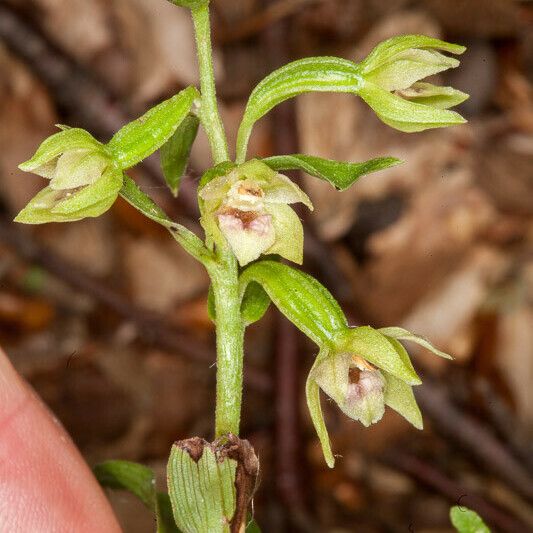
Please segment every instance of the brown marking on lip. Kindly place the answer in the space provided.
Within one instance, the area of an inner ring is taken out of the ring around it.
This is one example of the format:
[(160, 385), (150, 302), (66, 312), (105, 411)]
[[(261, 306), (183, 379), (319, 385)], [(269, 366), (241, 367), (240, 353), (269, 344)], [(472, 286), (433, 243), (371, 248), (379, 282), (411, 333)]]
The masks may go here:
[(241, 184), (238, 189), (238, 193), (241, 194), (245, 195), (246, 194), (257, 197), (264, 197), (264, 193), (262, 189), (259, 187), (251, 185), (247, 185)]
[(251, 211), (243, 211), (233, 208), (226, 208), (218, 213), (221, 215), (230, 216), (236, 218), (241, 221), (244, 229), (248, 229), (253, 222), (258, 218), (259, 214), (255, 212)]

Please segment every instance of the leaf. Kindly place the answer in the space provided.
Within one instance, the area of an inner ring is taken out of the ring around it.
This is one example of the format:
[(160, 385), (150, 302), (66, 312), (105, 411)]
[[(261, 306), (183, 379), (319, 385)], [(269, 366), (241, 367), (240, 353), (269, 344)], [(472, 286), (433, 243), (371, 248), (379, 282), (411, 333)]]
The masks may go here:
[[(271, 301), (268, 295), (258, 283), (251, 282), (247, 285), (241, 305), (241, 315), (245, 326), (248, 326), (260, 320), (267, 311)], [(212, 286), (210, 286), (208, 294), (208, 316), (216, 324), (216, 313), (214, 297)]]
[(356, 64), (351, 61), (335, 57), (314, 57), (294, 61), (273, 72), (259, 83), (252, 92), (248, 101), (238, 133), (237, 144), (237, 163), (245, 162), (248, 142), (254, 124), (275, 106), (286, 100), (301, 94), (312, 91), (329, 92), (357, 92), (362, 80)]
[(339, 305), (328, 290), (311, 276), (281, 263), (268, 260), (264, 260), (254, 263), (243, 271), (240, 278), (241, 294), (243, 294), (248, 284), (253, 281), (259, 283), (279, 310), (304, 333), (320, 346), (330, 343), (337, 332), (347, 326), (346, 318)]
[(277, 171), (292, 170), (301, 170), (310, 175), (328, 182), (341, 191), (350, 187), (357, 179), (366, 174), (379, 171), (397, 165), (403, 161), (393, 157), (386, 157), (376, 158), (365, 162), (359, 163), (342, 162), (311, 156), (298, 154), (267, 157), (263, 161), (271, 168)]
[(198, 91), (193, 87), (189, 87), (176, 95), (154, 107), (139, 118), (126, 125), (115, 134), (107, 146), (120, 168), (124, 170), (135, 165), (154, 152), (167, 142), (190, 111), (195, 100), (198, 96)]
[(101, 486), (112, 489), (125, 490), (135, 495), (150, 510), (156, 515), (157, 525), (157, 533), (179, 533), (179, 529), (175, 526), (172, 516), (168, 511), (168, 496), (163, 493), (157, 493), (155, 487), (155, 475), (152, 469), (138, 463), (116, 460), (118, 461), (109, 461), (96, 465), (93, 470), (94, 474)]
[(244, 323), (247, 326), (260, 320), (267, 311), (271, 301), (270, 298), (263, 288), (258, 283), (250, 282), (245, 291), (241, 306), (241, 312)]
[(407, 353), (401, 344), (393, 339), (389, 339), (379, 331), (369, 326), (360, 326), (362, 327), (349, 328), (344, 331), (339, 332), (335, 341), (335, 346), (338, 353), (348, 352), (363, 358), (378, 368), (386, 371), (405, 382), (411, 385), (417, 385), (421, 383), (420, 379), (412, 365)]
[(436, 355), (448, 359), (453, 360), (452, 356), (435, 348), (427, 339), (418, 335), (414, 334), (403, 328), (399, 327), (388, 327), (384, 328), (380, 328), (379, 331), (386, 336), (398, 340), (402, 340), (414, 342), (427, 349)]
[(189, 114), (178, 127), (174, 133), (166, 143), (160, 148), (161, 162), (162, 170), (167, 184), (175, 197), (177, 196), (181, 180), (186, 168), (192, 147), (198, 131), (199, 123), (199, 119), (194, 114)]
[(245, 533), (261, 533), (261, 530), (255, 519), (251, 518), (250, 517), (245, 529)]
[(455, 506), (450, 509), (450, 518), (453, 525), (459, 533), (490, 533), (490, 529), (476, 512), (463, 506)]
[(235, 479), (237, 461), (226, 456), (222, 461), (208, 445), (204, 446), (201, 456), (193, 459), (187, 451), (174, 443), (170, 455), (167, 471), (169, 494), (175, 520), (179, 528), (186, 533), (208, 532), (213, 533), (230, 533), (229, 525), (236, 508)]
[(165, 213), (149, 196), (142, 192), (135, 182), (125, 174), (122, 188), (119, 193), (127, 202), (142, 213), (147, 217), (167, 228), (171, 234), (182, 247), (189, 253), (204, 264), (211, 262), (213, 258), (212, 253), (207, 249), (202, 241), (191, 231), (182, 225), (172, 221)]

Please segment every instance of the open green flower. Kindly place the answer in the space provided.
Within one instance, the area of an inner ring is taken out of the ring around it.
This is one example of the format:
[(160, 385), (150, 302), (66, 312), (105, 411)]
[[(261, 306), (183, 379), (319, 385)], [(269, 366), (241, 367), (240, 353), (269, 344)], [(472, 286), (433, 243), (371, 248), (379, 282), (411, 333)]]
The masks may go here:
[(261, 161), (251, 160), (233, 169), (226, 174), (215, 178), (202, 188), (199, 194), (204, 202), (202, 222), (207, 232), (214, 237), (219, 232), (224, 236), (242, 267), (264, 254), (277, 254), (296, 263), (301, 263), (303, 254), (303, 228), (300, 220), (289, 204), (301, 202), (311, 209), (312, 205), (307, 195), (287, 177), (274, 171)]
[(440, 87), (419, 81), (427, 77), (458, 66), (459, 60), (443, 55), (439, 50), (455, 54), (464, 53), (465, 47), (428, 37), (416, 35), (408, 35), (391, 38), (378, 45), (359, 66), (364, 81), (358, 93), (373, 109), (383, 122), (396, 129), (407, 132), (414, 132), (437, 127), (442, 127), (466, 122), (462, 116), (448, 109), (466, 100), (468, 95), (450, 87)]
[(353, 328), (347, 328), (336, 335), (332, 346), (323, 346), (309, 374), (306, 387), (307, 401), (311, 416), (319, 437), (327, 463), (332, 468), (334, 460), (320, 404), (320, 388), (330, 397), (346, 415), (368, 427), (382, 419), (386, 405), (396, 411), (418, 429), (422, 429), (423, 425), (422, 417), (411, 388), (422, 383), (413, 367), (407, 352), (398, 339), (415, 341), (439, 355), (447, 358), (451, 357), (433, 348), (426, 340), (400, 328), (387, 328), (376, 330), (368, 326)]
[(34, 173), (50, 180), (49, 185), (39, 192), (19, 214), (14, 221), (30, 224), (37, 224), (49, 222), (63, 222), (79, 220), (88, 217), (96, 217), (108, 210), (117, 198), (122, 184), (122, 171), (116, 167), (113, 160), (106, 151), (104, 146), (83, 129), (68, 128), (48, 138), (42, 143), (33, 157), (19, 166), (21, 170)]

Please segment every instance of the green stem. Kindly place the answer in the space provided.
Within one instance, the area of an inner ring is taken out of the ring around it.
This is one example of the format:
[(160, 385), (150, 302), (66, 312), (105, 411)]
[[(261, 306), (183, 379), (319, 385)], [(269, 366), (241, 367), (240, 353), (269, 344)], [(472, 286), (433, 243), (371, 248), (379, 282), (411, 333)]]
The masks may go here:
[(212, 56), (211, 32), (208, 5), (192, 10), (192, 16), (194, 25), (200, 76), (201, 94), (201, 104), (200, 117), (209, 140), (215, 165), (225, 161), (229, 160), (229, 155), (226, 137), (222, 121), (218, 110)]
[(238, 435), (239, 431), (243, 384), (244, 326), (241, 316), (238, 271), (238, 267), (235, 257), (228, 249), (215, 267), (208, 269), (211, 277), (215, 302), (217, 349), (217, 376), (215, 432), (217, 437), (231, 433)]

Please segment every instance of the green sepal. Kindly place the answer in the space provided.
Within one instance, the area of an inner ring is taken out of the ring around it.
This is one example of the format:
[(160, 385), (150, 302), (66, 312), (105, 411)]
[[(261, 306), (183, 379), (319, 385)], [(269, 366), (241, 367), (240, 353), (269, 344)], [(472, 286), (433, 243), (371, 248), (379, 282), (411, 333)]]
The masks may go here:
[[(260, 320), (264, 315), (268, 309), (271, 301), (268, 295), (258, 283), (250, 282), (247, 286), (241, 304), (241, 315), (244, 325), (248, 326)], [(216, 314), (214, 293), (211, 285), (208, 294), (208, 317), (216, 324)]]
[(425, 338), (412, 333), (405, 329), (400, 327), (387, 327), (385, 328), (380, 328), (378, 331), (384, 335), (391, 338), (391, 339), (409, 341), (418, 344), (438, 356), (446, 359), (453, 360), (452, 356), (436, 348)]
[(463, 506), (453, 506), (450, 510), (450, 520), (458, 533), (490, 533), (490, 529), (476, 512)]
[(359, 356), (378, 368), (386, 371), (403, 381), (411, 385), (417, 385), (421, 384), (421, 380), (414, 369), (410, 360), (402, 345), (393, 339), (389, 339), (383, 334), (377, 330), (369, 326), (360, 326), (362, 327), (348, 328), (338, 333), (335, 339), (335, 349), (337, 353), (350, 353)]
[(153, 470), (143, 465), (127, 461), (109, 461), (96, 465), (93, 470), (95, 476), (102, 487), (118, 490), (125, 490), (133, 494), (150, 510), (155, 514), (157, 523), (157, 533), (180, 533), (173, 520), (172, 513), (169, 514), (169, 502), (168, 495), (164, 493), (157, 493), (155, 483), (155, 475)]
[(240, 278), (241, 294), (245, 292), (248, 283), (254, 281), (261, 285), (272, 301), (280, 311), (304, 333), (320, 346), (330, 343), (338, 331), (348, 328), (346, 318), (339, 305), (328, 290), (315, 279), (307, 274), (278, 262), (267, 260), (263, 260), (252, 264), (243, 271)]
[(319, 355), (318, 355), (306, 381), (306, 401), (313, 424), (319, 438), (325, 460), (329, 468), (334, 468), (335, 460), (332, 450), (329, 436), (325, 422), (321, 405), (320, 392), (320, 388), (316, 382), (311, 378), (315, 369), (329, 355), (327, 348), (321, 348)]
[(416, 82), (410, 87), (400, 92), (399, 95), (403, 98), (412, 102), (441, 109), (447, 109), (460, 104), (469, 98), (469, 95), (459, 90), (450, 87), (436, 86), (432, 84), (424, 82)]
[(121, 173), (109, 168), (94, 184), (86, 186), (75, 192), (53, 190), (49, 186), (40, 191), (15, 218), (15, 222), (30, 224), (38, 224), (54, 222), (70, 222), (80, 220), (84, 218), (98, 217), (109, 209), (117, 198), (122, 182)]
[(382, 157), (359, 163), (343, 162), (305, 155), (299, 154), (294, 154), (290, 155), (282, 155), (269, 157), (261, 160), (271, 168), (277, 171), (296, 170), (301, 170), (310, 175), (328, 182), (341, 191), (347, 189), (359, 178), (365, 175), (398, 165), (403, 161), (393, 157)]
[(85, 130), (78, 128), (69, 128), (69, 129), (61, 131), (49, 137), (41, 144), (32, 158), (25, 162), (19, 165), (19, 169), (28, 172), (33, 172), (41, 167), (50, 163), (66, 151), (82, 149), (93, 150), (101, 150), (104, 146), (96, 140), (92, 135)]
[(272, 217), (272, 222), (276, 236), (276, 240), (272, 246), (266, 250), (265, 254), (273, 254), (278, 255), (288, 260), (301, 265), (303, 261), (304, 235), (303, 226), (297, 214), (289, 205), (284, 204), (266, 205), (266, 210)]
[(110, 141), (107, 146), (120, 168), (124, 170), (135, 165), (150, 155), (166, 143), (189, 113), (195, 100), (199, 96), (196, 88), (189, 87), (176, 95), (168, 99), (151, 109), (142, 116), (126, 125), (117, 132)]
[(450, 43), (434, 38), (421, 35), (403, 35), (393, 37), (382, 42), (375, 47), (365, 59), (359, 64), (362, 74), (366, 75), (378, 68), (387, 63), (393, 63), (397, 56), (410, 49), (419, 49), (424, 50), (433, 49), (455, 54), (461, 54), (467, 49), (463, 46)]
[(120, 191), (120, 195), (131, 205), (147, 217), (167, 228), (176, 241), (190, 254), (205, 265), (213, 261), (213, 254), (207, 249), (202, 241), (194, 233), (184, 226), (171, 220), (166, 214), (149, 196), (144, 193), (130, 177), (124, 174), (123, 186)]
[(182, 177), (186, 169), (190, 155), (191, 149), (197, 134), (199, 125), (199, 120), (197, 116), (193, 114), (188, 114), (170, 138), (160, 149), (161, 165), (166, 182), (174, 196), (177, 197)]
[(187, 451), (174, 444), (171, 451), (167, 469), (167, 475), (170, 499), (176, 524), (185, 533), (207, 532), (212, 533), (229, 533), (231, 520), (235, 512), (236, 502), (235, 477), (237, 461), (226, 457), (218, 457), (210, 446), (206, 445), (200, 457), (193, 459)]
[(385, 404), (402, 416), (416, 428), (422, 431), (423, 427), (423, 422), (422, 415), (418, 406), (411, 386), (400, 379), (385, 371), (383, 371), (386, 383), (385, 390)]
[(253, 125), (274, 107), (284, 101), (304, 93), (313, 91), (326, 92), (342, 92), (346, 93), (357, 92), (362, 80), (356, 64), (351, 61), (335, 57), (314, 57), (294, 61), (273, 72), (259, 83), (252, 92), (248, 101), (238, 134), (237, 143), (237, 162), (241, 163), (245, 161), (248, 143)]
[(380, 120), (394, 129), (409, 133), (422, 131), (428, 129), (444, 127), (465, 123), (466, 121), (461, 115), (456, 112), (406, 100), (397, 95), (369, 82), (364, 82), (358, 92), (365, 101), (374, 111)]

